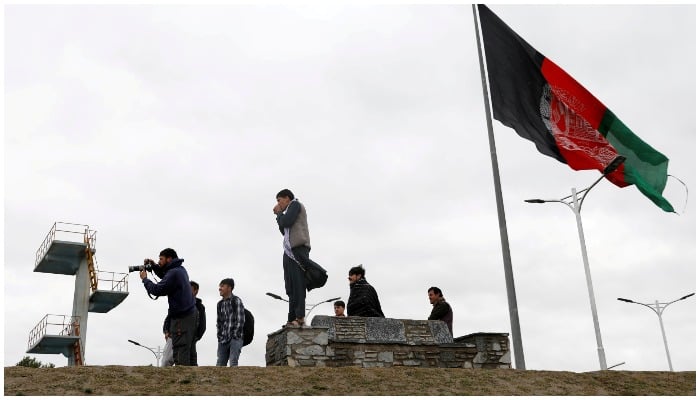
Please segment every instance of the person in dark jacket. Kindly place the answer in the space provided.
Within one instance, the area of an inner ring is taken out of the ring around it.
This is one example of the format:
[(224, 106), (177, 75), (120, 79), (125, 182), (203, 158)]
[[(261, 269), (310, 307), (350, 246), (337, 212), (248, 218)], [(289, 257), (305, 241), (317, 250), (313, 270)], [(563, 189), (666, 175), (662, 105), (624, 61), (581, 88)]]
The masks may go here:
[(172, 248), (167, 248), (159, 253), (159, 260), (157, 264), (151, 259), (144, 259), (144, 265), (150, 265), (154, 271), (161, 279), (157, 284), (147, 278), (146, 270), (140, 270), (140, 277), (148, 294), (155, 296), (167, 295), (169, 307), (167, 317), (170, 322), (167, 331), (172, 339), (173, 351), (173, 360), (175, 365), (191, 365), (191, 350), (195, 340), (197, 321), (197, 309), (186, 269), (182, 265), (184, 259), (178, 258), (177, 253)]
[(306, 209), (302, 203), (297, 200), (289, 189), (283, 189), (276, 196), (277, 203), (273, 208), (273, 212), (276, 216), (279, 230), (284, 237), (283, 242), (283, 268), (286, 294), (289, 298), (289, 307), (286, 327), (300, 327), (304, 325), (305, 309), (305, 303), (307, 284), (304, 272), (301, 267), (308, 268), (323, 268), (308, 257), (311, 249)]
[(443, 296), (441, 289), (434, 287), (428, 288), (428, 296), (430, 303), (434, 306), (428, 320), (441, 320), (446, 323), (451, 334), (452, 334), (453, 313), (450, 305), (446, 301)]
[[(199, 288), (199, 284), (194, 281), (190, 281), (190, 285), (192, 289), (192, 293), (195, 298), (195, 305), (198, 314), (197, 319), (197, 325), (195, 337), (195, 341), (192, 346), (190, 353), (190, 358), (191, 362), (190, 365), (194, 366), (198, 366), (197, 358), (196, 343), (202, 338), (204, 333), (206, 330), (206, 317), (205, 308), (201, 300), (195, 296), (197, 296)], [(165, 336), (166, 342), (170, 339), (170, 334), (169, 330), (170, 324), (170, 317), (166, 316), (163, 327), (163, 331)], [(171, 357), (169, 360), (164, 359), (162, 366), (169, 366), (173, 365), (173, 361)]]
[(361, 264), (349, 270), (350, 293), (347, 304), (347, 316), (378, 317), (384, 317), (378, 296), (375, 290), (365, 279), (365, 271)]
[(205, 308), (202, 302), (202, 300), (196, 297), (198, 293), (199, 288), (199, 284), (194, 281), (189, 281), (192, 289), (192, 293), (195, 298), (195, 306), (197, 310), (198, 314), (198, 319), (196, 332), (195, 336), (195, 340), (192, 346), (191, 355), (191, 365), (196, 366), (198, 365), (197, 360), (196, 342), (202, 339), (204, 333), (206, 330), (206, 317)]

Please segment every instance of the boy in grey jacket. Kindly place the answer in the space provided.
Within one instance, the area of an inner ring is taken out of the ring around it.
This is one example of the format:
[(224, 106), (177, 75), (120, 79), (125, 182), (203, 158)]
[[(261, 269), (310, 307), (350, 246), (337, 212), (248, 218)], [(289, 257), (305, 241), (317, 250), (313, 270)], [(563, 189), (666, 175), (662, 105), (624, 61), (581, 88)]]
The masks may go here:
[(297, 200), (289, 189), (283, 189), (276, 196), (277, 203), (273, 208), (280, 232), (284, 236), (283, 243), (284, 252), (283, 259), (283, 265), (286, 294), (289, 298), (289, 308), (286, 327), (300, 327), (304, 325), (306, 288), (306, 282), (303, 269), (299, 265), (306, 267), (312, 264), (319, 266), (309, 258), (310, 248), (310, 237), (308, 227), (306, 210), (303, 204)]

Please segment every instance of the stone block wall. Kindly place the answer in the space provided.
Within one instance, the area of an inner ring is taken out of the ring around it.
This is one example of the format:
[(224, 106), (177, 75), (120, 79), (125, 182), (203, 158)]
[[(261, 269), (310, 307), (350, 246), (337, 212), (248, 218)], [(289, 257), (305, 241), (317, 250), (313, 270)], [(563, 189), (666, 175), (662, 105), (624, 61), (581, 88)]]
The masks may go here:
[(380, 367), (405, 366), (463, 368), (511, 368), (508, 333), (477, 333), (454, 339), (443, 321), (405, 320), (378, 318), (315, 316), (310, 326), (301, 328), (284, 328), (268, 335), (266, 350), (266, 366), (327, 366), (332, 367), (347, 366)]

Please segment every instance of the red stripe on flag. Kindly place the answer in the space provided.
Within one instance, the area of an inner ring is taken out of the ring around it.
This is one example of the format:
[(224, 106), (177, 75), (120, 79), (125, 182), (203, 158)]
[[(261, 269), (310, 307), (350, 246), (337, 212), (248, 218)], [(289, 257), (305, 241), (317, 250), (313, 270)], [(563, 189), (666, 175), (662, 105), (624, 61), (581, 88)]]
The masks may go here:
[(549, 83), (553, 90), (567, 105), (571, 110), (585, 119), (593, 128), (597, 130), (603, 117), (607, 108), (600, 101), (581, 85), (572, 77), (552, 61), (545, 57), (542, 64), (541, 69), (542, 74)]
[(577, 82), (573, 78), (546, 57), (543, 62), (541, 70), (549, 85), (549, 118), (551, 131), (560, 152), (572, 169), (577, 170), (597, 169), (602, 172), (609, 163), (617, 157), (618, 152), (597, 129), (607, 108)]

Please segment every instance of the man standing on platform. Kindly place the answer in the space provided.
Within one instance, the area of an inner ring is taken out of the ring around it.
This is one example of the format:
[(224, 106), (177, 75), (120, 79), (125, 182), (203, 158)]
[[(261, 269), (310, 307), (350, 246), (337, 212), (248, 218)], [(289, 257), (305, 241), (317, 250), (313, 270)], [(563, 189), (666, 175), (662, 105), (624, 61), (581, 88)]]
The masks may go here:
[(286, 327), (299, 327), (304, 326), (306, 289), (307, 284), (304, 272), (301, 267), (307, 268), (311, 265), (318, 268), (322, 268), (308, 257), (311, 249), (306, 209), (302, 203), (295, 198), (293, 193), (288, 189), (283, 189), (276, 196), (277, 203), (273, 208), (280, 232), (284, 236), (283, 243), (284, 254), (283, 259), (283, 268), (286, 294), (289, 298), (289, 307)]

